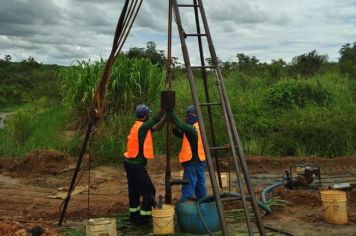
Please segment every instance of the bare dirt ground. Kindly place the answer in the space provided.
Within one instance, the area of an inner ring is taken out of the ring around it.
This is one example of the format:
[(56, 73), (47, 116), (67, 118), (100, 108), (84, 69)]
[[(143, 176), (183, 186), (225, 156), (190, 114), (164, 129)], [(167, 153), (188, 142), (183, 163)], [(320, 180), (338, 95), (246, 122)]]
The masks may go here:
[[(63, 200), (48, 197), (65, 190), (69, 184), (73, 175), (76, 158), (66, 156), (62, 153), (50, 151), (39, 151), (31, 153), (24, 161), (0, 159), (0, 235), (30, 235), (29, 230), (38, 225), (46, 231), (43, 235), (65, 235), (62, 230), (71, 224), (84, 225), (88, 215), (88, 190), (72, 196), (66, 214), (64, 227), (58, 227), (59, 208)], [(286, 230), (295, 235), (356, 235), (356, 192), (352, 191), (348, 193), (349, 224), (345, 225), (334, 225), (328, 224), (323, 220), (322, 209), (319, 190), (288, 190), (284, 188), (280, 188), (272, 195), (288, 201), (290, 205), (281, 209), (273, 209), (272, 215), (264, 216), (263, 220), (266, 225)], [(288, 169), (290, 165), (302, 162), (310, 162), (320, 166), (324, 185), (341, 182), (347, 182), (356, 183), (356, 156), (350, 157), (340, 157), (335, 159), (290, 157), (278, 158), (248, 156), (247, 162), (255, 189), (258, 192), (281, 177), (283, 170)], [(117, 166), (100, 166), (90, 169), (90, 185), (88, 181), (88, 172), (84, 172), (78, 185), (85, 189), (89, 184), (90, 188), (89, 211), (90, 217), (109, 217), (121, 213), (126, 213), (128, 208), (127, 187), (125, 172), (121, 164)], [(148, 163), (148, 169), (157, 190), (157, 195), (164, 195), (164, 184), (165, 160), (162, 156)], [(177, 175), (181, 169), (178, 163), (172, 162), (172, 175)], [(173, 189), (173, 202), (179, 198), (180, 189), (176, 185)], [(243, 223), (239, 227), (244, 228)]]

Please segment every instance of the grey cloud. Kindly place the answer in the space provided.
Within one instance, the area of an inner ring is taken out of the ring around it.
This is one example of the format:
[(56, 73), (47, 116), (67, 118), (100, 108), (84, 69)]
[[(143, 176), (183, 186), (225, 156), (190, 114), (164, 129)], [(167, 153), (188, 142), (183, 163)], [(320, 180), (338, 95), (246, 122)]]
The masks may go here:
[[(337, 58), (340, 47), (345, 43), (355, 41), (356, 35), (354, 28), (356, 6), (354, 0), (292, 0), (288, 1), (272, 0), (239, 1), (233, 0), (218, 1), (214, 0), (204, 0), (204, 4), (215, 46), (219, 57), (224, 60), (232, 58), (239, 52), (254, 55), (262, 61), (267, 61), (273, 58), (283, 58), (288, 61), (294, 56), (316, 49), (329, 54), (331, 58)], [(124, 1), (118, 0), (0, 0), (0, 47), (2, 55), (11, 54), (15, 60), (21, 60), (25, 57), (32, 56), (41, 61), (52, 63), (68, 64), (76, 58), (80, 59), (106, 57), (109, 53), (116, 24)], [(145, 0), (124, 48), (125, 51), (130, 47), (145, 47), (147, 41), (152, 40), (156, 42), (158, 48), (166, 50), (167, 19), (168, 1), (160, 0)], [(192, 9), (181, 12), (184, 28), (188, 32), (194, 32), (194, 17)], [(175, 25), (174, 28), (174, 53), (181, 58), (181, 51)], [(197, 54), (191, 52), (192, 60), (197, 60)], [(193, 1), (184, 0), (187, 4)]]
[[(136, 20), (135, 25), (148, 29), (153, 31), (164, 32), (167, 30), (167, 25), (168, 21), (167, 19), (168, 5), (168, 1), (155, 0), (151, 0), (149, 1), (143, 1), (142, 5), (141, 6), (140, 11)], [(164, 4), (161, 3), (164, 2)]]
[(116, 0), (75, 0), (73, 1), (79, 2), (90, 3), (99, 4), (103, 4), (115, 2), (119, 2)]
[(35, 24), (39, 25), (44, 24), (56, 24), (56, 18), (60, 17), (60, 12), (54, 2), (49, 0), (45, 1), (41, 0), (22, 0), (24, 1), (16, 0), (1, 2), (0, 15), (0, 23), (25, 24)]

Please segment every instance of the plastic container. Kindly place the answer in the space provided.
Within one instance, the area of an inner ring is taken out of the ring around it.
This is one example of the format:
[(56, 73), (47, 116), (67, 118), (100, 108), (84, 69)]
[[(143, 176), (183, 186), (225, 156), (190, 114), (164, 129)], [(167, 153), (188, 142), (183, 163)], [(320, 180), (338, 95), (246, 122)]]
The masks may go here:
[[(224, 172), (220, 174), (222, 183), (222, 188), (224, 188), (228, 187), (228, 174)], [(219, 182), (219, 180), (217, 172), (216, 174), (216, 180), (218, 184)]]
[(99, 218), (95, 219), (89, 219), (86, 224), (86, 236), (117, 236), (116, 225), (116, 220), (112, 218)]
[[(214, 199), (215, 198), (206, 198), (197, 202), (193, 202), (177, 203), (176, 208), (178, 217), (178, 221), (180, 228), (184, 233), (197, 234), (206, 234), (210, 232), (216, 232), (220, 230), (220, 227), (218, 215)], [(207, 202), (202, 202), (207, 199)]]
[(323, 212), (325, 221), (332, 224), (347, 224), (348, 222), (347, 200), (346, 196), (346, 192), (335, 190), (323, 190), (325, 191), (321, 191), (321, 197), (323, 208)]
[(152, 213), (153, 230), (153, 234), (173, 234), (174, 232), (174, 220), (175, 210), (173, 206), (171, 205), (163, 204), (161, 209), (155, 208), (157, 209), (152, 209), (151, 215)]

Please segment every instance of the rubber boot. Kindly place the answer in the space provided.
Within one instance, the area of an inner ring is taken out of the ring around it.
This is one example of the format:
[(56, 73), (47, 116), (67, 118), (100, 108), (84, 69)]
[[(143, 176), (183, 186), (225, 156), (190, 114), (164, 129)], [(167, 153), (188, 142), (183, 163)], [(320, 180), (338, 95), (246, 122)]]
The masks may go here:
[(130, 212), (129, 221), (132, 223), (136, 223), (136, 222), (140, 216), (140, 215), (139, 211), (135, 212)]
[(151, 218), (151, 216), (149, 215), (143, 215), (139, 214), (135, 222), (136, 225), (139, 226), (145, 225), (149, 223)]

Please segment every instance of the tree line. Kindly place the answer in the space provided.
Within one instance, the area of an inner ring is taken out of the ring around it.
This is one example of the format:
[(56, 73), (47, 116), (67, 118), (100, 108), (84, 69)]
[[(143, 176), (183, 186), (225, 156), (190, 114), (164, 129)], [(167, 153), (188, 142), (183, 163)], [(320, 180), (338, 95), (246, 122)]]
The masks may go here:
[[(303, 78), (323, 72), (325, 69), (337, 66), (342, 74), (353, 78), (356, 77), (356, 41), (353, 44), (349, 43), (343, 45), (339, 51), (340, 57), (338, 62), (328, 62), (328, 55), (321, 55), (315, 50), (293, 57), (292, 61), (288, 63), (282, 59), (272, 59), (270, 63), (261, 62), (258, 58), (241, 53), (236, 53), (236, 61), (223, 61), (217, 57), (217, 62), (224, 72), (225, 71), (238, 70), (247, 74), (255, 74), (264, 71), (268, 71), (270, 76), (273, 78), (278, 78), (284, 75)], [(157, 65), (162, 68), (164, 68), (166, 63), (165, 51), (157, 49), (155, 42), (150, 41), (147, 44), (146, 48), (130, 48), (126, 55), (130, 58), (146, 58), (150, 59), (152, 63)], [(180, 69), (184, 66), (174, 56), (173, 61), (173, 65), (176, 69)], [(205, 59), (205, 60), (208, 65), (212, 65), (213, 63), (210, 57)]]

